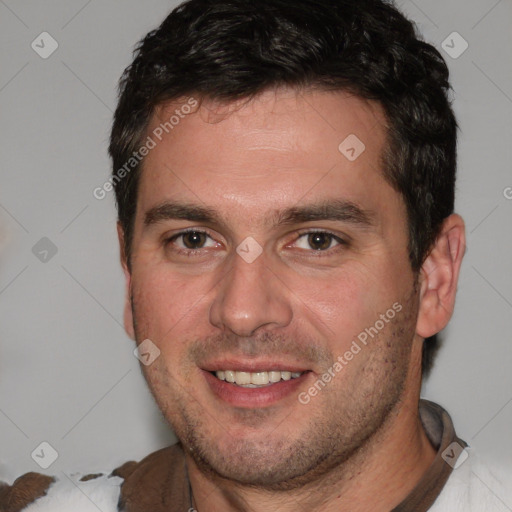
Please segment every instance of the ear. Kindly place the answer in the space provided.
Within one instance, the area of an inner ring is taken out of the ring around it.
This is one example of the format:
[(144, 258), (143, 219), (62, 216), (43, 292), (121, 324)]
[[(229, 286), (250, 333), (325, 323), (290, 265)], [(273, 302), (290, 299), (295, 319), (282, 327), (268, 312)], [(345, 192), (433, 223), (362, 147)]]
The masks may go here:
[(123, 319), (125, 330), (131, 339), (135, 340), (135, 336), (133, 319), (133, 315), (131, 303), (131, 276), (125, 251), (124, 236), (124, 231), (119, 221), (117, 225), (118, 238), (120, 247), (120, 260), (125, 278), (125, 299)]
[(458, 214), (453, 214), (445, 219), (440, 233), (433, 248), (422, 266), (420, 273), (420, 303), (416, 330), (417, 334), (423, 338), (430, 337), (442, 330), (448, 323), (453, 313), (459, 273), (466, 246), (464, 220)]

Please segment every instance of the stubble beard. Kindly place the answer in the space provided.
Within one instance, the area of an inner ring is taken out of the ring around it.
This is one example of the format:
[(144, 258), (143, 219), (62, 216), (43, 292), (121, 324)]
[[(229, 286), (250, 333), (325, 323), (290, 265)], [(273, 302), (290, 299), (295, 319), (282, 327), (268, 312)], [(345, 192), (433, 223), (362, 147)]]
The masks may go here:
[[(397, 410), (404, 393), (417, 315), (417, 301), (414, 293), (402, 302), (403, 310), (362, 350), (367, 361), (357, 374), (349, 369), (356, 367), (350, 364), (307, 405), (297, 405), (304, 418), (309, 417), (298, 427), (285, 421), (270, 436), (262, 436), (250, 439), (232, 439), (223, 431), (224, 441), (213, 438), (211, 426), (222, 428), (193, 396), (193, 390), (187, 390), (170, 374), (163, 358), (159, 358), (148, 368), (144, 368), (144, 375), (157, 404), (179, 440), (198, 468), (210, 479), (228, 480), (238, 485), (255, 487), (268, 491), (292, 491), (330, 476), (339, 479), (343, 474), (350, 475), (354, 470), (349, 461), (355, 461), (360, 466)], [(269, 411), (236, 409), (232, 416), (239, 423), (254, 426), (268, 419)], [(322, 403), (321, 409), (314, 405)], [(135, 319), (135, 308), (131, 302)]]

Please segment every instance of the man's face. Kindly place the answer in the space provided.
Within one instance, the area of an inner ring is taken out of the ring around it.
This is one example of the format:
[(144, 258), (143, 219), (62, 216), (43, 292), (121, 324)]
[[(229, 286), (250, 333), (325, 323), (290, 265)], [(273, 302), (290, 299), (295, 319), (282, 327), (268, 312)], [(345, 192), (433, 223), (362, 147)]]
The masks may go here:
[[(159, 357), (143, 371), (158, 404), (184, 446), (201, 468), (211, 470), (231, 479), (277, 488), (285, 481), (323, 472), (348, 457), (379, 429), (407, 389), (418, 302), (408, 256), (406, 210), (398, 193), (384, 180), (380, 158), (385, 142), (384, 115), (377, 105), (344, 93), (279, 91), (264, 93), (248, 103), (221, 107), (205, 101), (199, 110), (182, 117), (146, 157), (139, 187), (129, 280), (134, 318), (129, 306), (126, 312), (127, 330), (134, 328), (138, 343), (148, 338), (162, 351)], [(148, 130), (148, 136), (180, 107), (179, 102), (157, 111)], [(282, 380), (260, 387), (246, 387), (217, 378), (214, 371), (226, 371), (240, 382)], [(292, 379), (282, 371), (302, 374)]]

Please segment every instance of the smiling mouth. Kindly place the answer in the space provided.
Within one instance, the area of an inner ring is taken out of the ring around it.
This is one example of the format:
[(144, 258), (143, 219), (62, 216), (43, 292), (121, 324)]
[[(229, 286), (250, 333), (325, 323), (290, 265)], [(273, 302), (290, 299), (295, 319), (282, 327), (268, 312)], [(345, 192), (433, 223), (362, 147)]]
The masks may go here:
[(282, 381), (286, 381), (298, 378), (306, 372), (295, 372), (275, 370), (256, 372), (248, 372), (232, 370), (222, 370), (220, 371), (211, 371), (210, 373), (222, 381), (238, 386), (248, 388), (254, 388), (267, 387)]

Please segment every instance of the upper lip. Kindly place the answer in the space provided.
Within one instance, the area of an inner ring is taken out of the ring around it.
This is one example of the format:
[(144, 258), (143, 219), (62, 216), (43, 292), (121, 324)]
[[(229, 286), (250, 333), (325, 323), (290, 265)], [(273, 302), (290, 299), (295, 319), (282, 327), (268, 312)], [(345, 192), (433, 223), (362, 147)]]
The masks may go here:
[(283, 361), (271, 360), (256, 360), (224, 359), (210, 362), (201, 366), (202, 369), (208, 371), (218, 371), (227, 370), (249, 372), (279, 371), (300, 372), (310, 371), (310, 369), (295, 363), (288, 363)]

